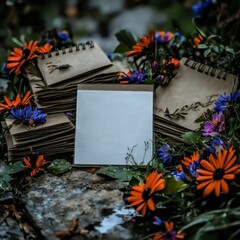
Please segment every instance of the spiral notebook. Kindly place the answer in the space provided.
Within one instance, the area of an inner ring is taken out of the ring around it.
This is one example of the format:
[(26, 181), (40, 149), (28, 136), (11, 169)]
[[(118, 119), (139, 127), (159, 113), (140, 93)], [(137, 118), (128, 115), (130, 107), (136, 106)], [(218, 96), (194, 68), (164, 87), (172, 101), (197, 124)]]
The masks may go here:
[(236, 83), (237, 79), (236, 76), (200, 63), (183, 57), (180, 62), (180, 67), (176, 75), (167, 86), (159, 86), (156, 90), (154, 103), (155, 103), (154, 109), (155, 121), (155, 131), (164, 135), (168, 135), (170, 138), (174, 138), (177, 140), (181, 140), (180, 136), (184, 131), (195, 130), (200, 126), (195, 121), (203, 112), (214, 107), (214, 103), (218, 96), (224, 94), (224, 93), (229, 94), (236, 89)]
[(105, 54), (99, 46), (91, 41), (87, 41), (89, 42), (77, 44), (76, 46), (65, 48), (44, 54), (38, 58), (37, 64), (40, 71), (47, 86), (51, 86), (68, 80), (74, 78), (92, 73), (100, 70), (112, 65), (112, 63)]

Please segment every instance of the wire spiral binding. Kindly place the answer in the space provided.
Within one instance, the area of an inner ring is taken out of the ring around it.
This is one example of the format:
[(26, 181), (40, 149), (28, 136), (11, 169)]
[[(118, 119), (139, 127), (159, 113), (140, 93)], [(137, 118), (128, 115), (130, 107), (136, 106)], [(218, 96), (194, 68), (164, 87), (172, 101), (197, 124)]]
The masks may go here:
[[(196, 70), (202, 73), (204, 73), (213, 77), (217, 77), (218, 79), (222, 79), (226, 80), (227, 78), (228, 73), (224, 71), (210, 66), (200, 62), (198, 62), (191, 58), (188, 58), (184, 63), (184, 65), (189, 67), (194, 70)], [(190, 63), (191, 62), (193, 63)]]
[(53, 51), (48, 52), (47, 54), (43, 54), (41, 55), (41, 59), (45, 59), (46, 57), (51, 58), (55, 53), (55, 56), (57, 56), (61, 54), (63, 54), (72, 53), (74, 50), (75, 47), (75, 51), (79, 51), (86, 50), (87, 46), (90, 48), (94, 48), (94, 44), (93, 41), (88, 41), (85, 43), (81, 43), (77, 44), (74, 46), (71, 45), (66, 48), (64, 47), (60, 48), (62, 49), (60, 50), (57, 48)]

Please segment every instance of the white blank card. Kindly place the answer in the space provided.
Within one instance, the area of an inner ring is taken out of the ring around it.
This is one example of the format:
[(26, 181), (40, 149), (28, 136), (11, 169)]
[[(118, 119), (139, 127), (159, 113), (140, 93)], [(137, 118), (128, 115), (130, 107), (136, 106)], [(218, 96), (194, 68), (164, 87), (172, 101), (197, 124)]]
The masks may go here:
[(126, 161), (127, 154), (131, 152), (135, 162), (139, 164), (146, 164), (152, 159), (153, 153), (153, 85), (136, 85), (106, 84), (79, 84), (77, 94), (76, 128), (75, 137), (75, 141), (74, 164), (87, 166), (94, 165), (124, 165), (128, 164)]

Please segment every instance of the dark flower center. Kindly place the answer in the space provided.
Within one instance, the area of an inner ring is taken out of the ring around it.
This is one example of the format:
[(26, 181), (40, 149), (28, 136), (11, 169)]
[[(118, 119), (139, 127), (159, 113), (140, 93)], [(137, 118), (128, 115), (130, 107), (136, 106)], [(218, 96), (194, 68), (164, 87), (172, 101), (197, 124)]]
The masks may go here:
[(224, 169), (220, 168), (216, 169), (216, 170), (213, 175), (213, 178), (216, 180), (222, 179), (222, 178), (224, 174)]
[(26, 59), (28, 58), (30, 54), (30, 50), (28, 49), (24, 49), (23, 52), (23, 57), (21, 58)]
[(151, 191), (151, 188), (147, 188), (143, 191), (142, 195), (142, 198), (145, 200), (149, 199), (149, 195)]

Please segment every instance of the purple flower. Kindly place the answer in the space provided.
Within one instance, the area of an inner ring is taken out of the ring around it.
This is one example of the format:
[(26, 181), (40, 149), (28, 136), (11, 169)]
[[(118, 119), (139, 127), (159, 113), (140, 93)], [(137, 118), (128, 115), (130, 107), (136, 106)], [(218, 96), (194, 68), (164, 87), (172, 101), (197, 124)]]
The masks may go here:
[(34, 125), (38, 125), (45, 124), (46, 122), (46, 118), (47, 114), (46, 113), (42, 113), (37, 107), (35, 108), (30, 107), (32, 106), (26, 106), (28, 107), (14, 109), (13, 107), (10, 111), (10, 113), (9, 118), (17, 120), (23, 123), (31, 126)]
[(215, 151), (218, 152), (224, 149), (225, 148), (225, 144), (223, 140), (219, 137), (217, 137), (211, 141), (210, 144), (211, 147), (209, 149), (210, 153), (214, 153)]
[(169, 43), (173, 36), (173, 33), (171, 32), (159, 31), (161, 32), (156, 32), (155, 34), (155, 38), (158, 43)]
[(194, 15), (199, 17), (202, 16), (203, 12), (209, 7), (213, 5), (215, 1), (213, 0), (202, 0), (204, 1), (199, 1), (195, 4), (192, 7), (192, 11)]
[(223, 130), (224, 120), (224, 116), (222, 112), (217, 112), (219, 113), (214, 113), (212, 116), (212, 121), (208, 120), (204, 123), (204, 127), (202, 131), (203, 136), (207, 137), (208, 136), (212, 136), (212, 137), (217, 135), (217, 134)]
[(159, 158), (164, 164), (165, 165), (169, 165), (167, 166), (171, 165), (172, 156), (171, 155), (169, 152), (169, 150), (170, 146), (167, 144), (163, 144), (163, 145), (160, 149), (159, 147), (158, 154)]
[(131, 71), (133, 72), (129, 72), (129, 73), (122, 76), (121, 80), (126, 80), (130, 83), (144, 83), (144, 82), (147, 77), (146, 71), (144, 70), (139, 70), (141, 71), (135, 70)]

